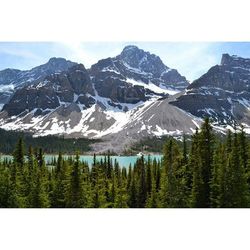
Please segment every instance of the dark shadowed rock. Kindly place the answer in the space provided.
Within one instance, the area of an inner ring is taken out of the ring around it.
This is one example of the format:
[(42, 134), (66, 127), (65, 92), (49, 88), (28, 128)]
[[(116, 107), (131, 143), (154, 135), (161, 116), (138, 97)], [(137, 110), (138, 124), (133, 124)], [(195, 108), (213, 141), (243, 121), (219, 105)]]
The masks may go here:
[[(126, 46), (121, 53), (121, 54), (113, 58), (101, 59), (98, 63), (93, 65), (89, 71), (98, 95), (109, 98), (114, 101), (132, 103), (148, 100), (153, 95), (157, 95), (162, 96), (162, 95), (151, 90), (151, 96), (147, 87), (150, 83), (162, 88), (174, 89), (179, 91), (185, 89), (188, 85), (187, 79), (179, 74), (177, 70), (171, 69), (164, 65), (160, 58), (135, 46)], [(141, 85), (146, 83), (146, 87), (136, 86), (134, 85)], [(131, 82), (132, 79), (133, 85)]]
[[(215, 122), (219, 124), (232, 124), (235, 122), (241, 122), (245, 117), (244, 113), (247, 113), (250, 107), (250, 59), (241, 58), (236, 56), (230, 56), (224, 53), (221, 60), (221, 64), (213, 67), (205, 74), (188, 86), (187, 92), (172, 103), (180, 108), (189, 112), (198, 117), (210, 117)], [(249, 119), (247, 123), (250, 123)]]
[(33, 84), (43, 80), (47, 76), (51, 74), (58, 73), (62, 73), (60, 72), (66, 71), (73, 66), (77, 64), (67, 60), (63, 58), (57, 58), (53, 57), (46, 63), (42, 65), (35, 67), (30, 70), (24, 70), (24, 71), (13, 69), (7, 69), (0, 71), (0, 91), (1, 89), (0, 98), (0, 104), (4, 104), (8, 102), (9, 99), (15, 91), (15, 90), (31, 84)]
[[(46, 77), (41, 81), (24, 87), (17, 90), (9, 102), (3, 108), (10, 116), (17, 115), (21, 113), (25, 110), (31, 111), (35, 109), (43, 110), (50, 109), (54, 109), (59, 106), (65, 104), (75, 103), (76, 102), (89, 107), (95, 103), (93, 99), (88, 95), (94, 95), (94, 91), (87, 71), (84, 66), (80, 64), (81, 65), (76, 65), (71, 68), (66, 72), (53, 74)], [(40, 110), (37, 114), (41, 113)]]

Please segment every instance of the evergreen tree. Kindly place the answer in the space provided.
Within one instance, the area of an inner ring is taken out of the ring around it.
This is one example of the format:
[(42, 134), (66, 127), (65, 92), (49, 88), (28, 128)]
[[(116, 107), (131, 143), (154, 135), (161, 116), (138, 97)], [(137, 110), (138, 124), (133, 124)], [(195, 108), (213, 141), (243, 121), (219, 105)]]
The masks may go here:
[(128, 194), (128, 206), (131, 208), (136, 208), (138, 207), (137, 202), (137, 195), (136, 188), (135, 175), (134, 171), (132, 171), (131, 176), (131, 183), (129, 187)]
[(249, 196), (247, 182), (246, 173), (244, 167), (244, 165), (242, 161), (240, 161), (239, 143), (238, 141), (237, 134), (235, 133), (232, 147), (232, 151), (229, 157), (227, 166), (229, 174), (227, 182), (228, 181), (229, 182), (227, 186), (229, 188), (227, 198), (224, 205), (226, 207), (231, 207), (235, 208), (239, 207), (247, 207), (248, 205), (248, 200)]
[(17, 143), (16, 148), (13, 154), (13, 159), (14, 163), (18, 165), (18, 167), (19, 167), (23, 168), (25, 160), (24, 159), (24, 147), (23, 140), (24, 139), (20, 138)]
[(143, 156), (137, 161), (138, 173), (138, 195), (137, 204), (139, 208), (143, 208), (145, 206), (147, 195), (146, 179), (145, 166), (144, 162), (144, 158)]
[(189, 169), (193, 172), (192, 183), (192, 188), (190, 198), (190, 206), (199, 208), (204, 206), (204, 194), (203, 196), (204, 191), (204, 187), (203, 183), (204, 181), (202, 177), (202, 165), (201, 156), (199, 150), (199, 136), (198, 129), (196, 129), (196, 132), (194, 136), (193, 134), (192, 141), (191, 150), (189, 160)]
[(81, 173), (79, 157), (78, 151), (76, 154), (75, 161), (71, 169), (68, 170), (71, 172), (69, 172), (66, 199), (66, 207), (71, 208), (79, 208), (83, 206), (82, 201), (82, 188), (81, 177)]
[(158, 206), (158, 195), (156, 189), (156, 184), (154, 176), (153, 175), (152, 182), (152, 187), (147, 199), (146, 206), (148, 208), (157, 208)]
[(210, 188), (211, 192), (210, 197), (210, 201), (211, 207), (219, 207), (223, 204), (222, 200), (224, 199), (225, 185), (225, 179), (224, 177), (225, 173), (225, 169), (223, 165), (224, 165), (226, 161), (225, 156), (225, 150), (224, 146), (220, 143), (217, 147), (214, 153), (213, 159), (212, 172), (212, 176), (210, 184)]
[(212, 172), (212, 164), (214, 145), (214, 136), (212, 132), (212, 127), (208, 118), (205, 118), (204, 122), (201, 127), (201, 131), (199, 137), (199, 150), (201, 162), (201, 170), (203, 190), (202, 197), (201, 206), (204, 207), (209, 207), (210, 205), (210, 183)]

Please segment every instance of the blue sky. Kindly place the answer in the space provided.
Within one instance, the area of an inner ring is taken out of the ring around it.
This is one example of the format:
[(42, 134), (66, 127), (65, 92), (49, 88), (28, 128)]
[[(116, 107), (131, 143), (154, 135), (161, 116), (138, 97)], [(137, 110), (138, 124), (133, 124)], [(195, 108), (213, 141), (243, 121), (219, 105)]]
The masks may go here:
[(7, 68), (28, 69), (47, 62), (52, 57), (61, 57), (84, 64), (87, 68), (101, 59), (118, 55), (122, 50), (124, 46), (132, 44), (159, 56), (168, 67), (175, 68), (190, 81), (198, 78), (212, 66), (220, 63), (222, 53), (228, 53), (232, 55), (236, 55), (250, 58), (250, 43), (230, 42), (67, 42), (63, 43), (59, 42), (0, 42), (0, 70)]

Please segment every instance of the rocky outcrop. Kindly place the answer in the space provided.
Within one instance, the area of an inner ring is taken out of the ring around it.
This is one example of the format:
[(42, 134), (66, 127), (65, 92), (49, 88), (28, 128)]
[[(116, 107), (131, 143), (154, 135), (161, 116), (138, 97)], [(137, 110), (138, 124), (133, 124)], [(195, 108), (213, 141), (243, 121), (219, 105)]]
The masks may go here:
[(227, 54), (224, 54), (221, 60), (221, 64), (213, 67), (205, 74), (188, 86), (186, 93), (178, 98), (176, 101), (172, 102), (172, 104), (198, 117), (210, 117), (216, 124), (229, 124), (245, 122), (250, 124), (250, 120), (246, 118), (250, 108), (250, 59), (247, 59), (235, 56), (231, 56)]
[(46, 77), (42, 80), (38, 82), (24, 87), (17, 90), (14, 95), (8, 103), (3, 106), (3, 111), (7, 112), (9, 116), (18, 115), (24, 112), (29, 112), (35, 110), (35, 115), (40, 115), (45, 114), (61, 105), (66, 105), (72, 103), (76, 103), (82, 105), (82, 108), (87, 108), (94, 104), (95, 102), (91, 95), (94, 95), (94, 90), (93, 90), (89, 75), (87, 71), (83, 65), (79, 64), (72, 67), (66, 72), (53, 74)]
[(128, 46), (123, 49), (120, 55), (113, 58), (109, 58), (98, 61), (98, 63), (92, 66), (89, 71), (96, 90), (99, 96), (110, 98), (113, 102), (133, 103), (137, 103), (140, 101), (146, 101), (155, 95), (162, 96), (167, 95), (166, 89), (170, 89), (178, 91), (185, 89), (188, 85), (187, 79), (179, 74), (177, 70), (171, 69), (164, 65), (160, 58), (157, 56), (144, 51), (135, 46)]
[(33, 84), (37, 82), (42, 81), (45, 77), (55, 73), (60, 73), (67, 70), (73, 66), (77, 64), (67, 60), (63, 58), (55, 58), (55, 57), (50, 59), (47, 63), (36, 67), (30, 70), (23, 71), (14, 69), (7, 69), (0, 71), (0, 91), (1, 89), (0, 98), (0, 106), (8, 102), (10, 98), (16, 90), (28, 85)]

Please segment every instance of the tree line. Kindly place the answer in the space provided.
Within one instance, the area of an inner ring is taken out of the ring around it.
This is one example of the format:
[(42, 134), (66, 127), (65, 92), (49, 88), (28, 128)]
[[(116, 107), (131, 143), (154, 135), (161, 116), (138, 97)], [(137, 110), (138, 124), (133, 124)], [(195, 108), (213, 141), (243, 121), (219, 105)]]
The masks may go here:
[(31, 145), (34, 148), (42, 148), (45, 153), (50, 154), (57, 153), (60, 151), (64, 153), (71, 154), (75, 154), (76, 150), (81, 150), (80, 153), (83, 153), (92, 150), (91, 144), (101, 141), (98, 139), (76, 138), (78, 139), (60, 137), (51, 135), (40, 137), (32, 137), (32, 134), (23, 132), (13, 131), (7, 131), (0, 128), (0, 152), (6, 154), (11, 154), (15, 148), (16, 143), (19, 138), (23, 138), (24, 142), (28, 149)]
[(190, 147), (187, 147), (185, 136), (181, 145), (171, 138), (166, 141), (163, 150), (163, 157), (161, 161), (157, 161), (149, 156), (139, 158), (135, 164), (126, 168), (119, 166), (117, 161), (112, 162), (109, 154), (98, 162), (94, 154), (92, 166), (80, 160), (78, 152), (74, 157), (64, 158), (61, 153), (51, 164), (46, 164), (42, 149), (34, 150), (30, 146), (26, 156), (23, 140), (19, 139), (13, 154), (13, 160), (3, 159), (0, 164), (0, 207), (6, 208), (129, 208), (233, 208), (250, 207), (250, 162), (249, 141), (243, 129), (233, 133), (229, 131), (224, 141), (215, 137), (209, 119), (205, 119), (204, 123), (191, 138)]

